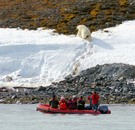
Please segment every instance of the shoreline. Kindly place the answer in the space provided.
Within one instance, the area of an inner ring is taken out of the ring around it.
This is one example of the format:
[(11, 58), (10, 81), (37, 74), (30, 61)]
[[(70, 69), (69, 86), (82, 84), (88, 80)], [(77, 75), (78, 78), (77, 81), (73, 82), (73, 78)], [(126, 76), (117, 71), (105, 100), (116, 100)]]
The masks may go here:
[[(16, 88), (16, 90), (14, 90), (8, 89), (4, 87), (3, 90), (0, 88), (0, 104), (33, 104), (44, 103), (48, 103), (54, 93), (52, 93), (48, 90), (50, 89), (51, 91), (52, 87), (43, 87), (41, 86), (37, 88), (22, 88), (20, 89)], [(116, 98), (115, 96), (115, 101), (113, 98), (112, 100), (110, 96), (108, 96), (108, 100), (103, 98), (100, 94), (101, 98), (100, 96), (100, 104), (119, 104), (126, 105), (124, 104), (133, 105), (135, 104), (135, 100), (126, 98), (125, 99), (121, 99), (117, 96)], [(60, 97), (64, 95), (67, 100), (70, 96), (77, 95), (78, 99), (80, 96), (80, 95), (74, 93), (68, 92), (70, 93), (64, 92), (66, 93), (55, 93), (55, 94), (59, 100), (60, 98)], [(90, 102), (87, 99), (87, 97), (90, 95), (85, 95), (84, 98), (87, 105)]]
[(66, 98), (68, 98), (74, 95), (75, 95), (79, 98), (81, 96), (83, 96), (87, 103), (87, 97), (91, 95), (91, 92), (96, 91), (99, 93), (100, 97), (100, 103), (103, 104), (135, 104), (135, 74), (135, 66), (133, 66), (125, 64), (117, 64), (115, 63), (113, 64), (97, 65), (97, 66), (81, 71), (79, 75), (75, 76), (69, 75), (63, 80), (58, 82), (53, 82), (51, 85), (47, 86), (37, 86), (36, 88), (30, 87), (22, 87), (24, 86), (16, 87), (12, 87), (14, 88), (10, 89), (7, 87), (1, 87), (0, 90), (0, 103), (10, 104), (15, 103), (32, 104), (39, 103), (47, 103), (54, 94), (59, 98), (63, 96)]

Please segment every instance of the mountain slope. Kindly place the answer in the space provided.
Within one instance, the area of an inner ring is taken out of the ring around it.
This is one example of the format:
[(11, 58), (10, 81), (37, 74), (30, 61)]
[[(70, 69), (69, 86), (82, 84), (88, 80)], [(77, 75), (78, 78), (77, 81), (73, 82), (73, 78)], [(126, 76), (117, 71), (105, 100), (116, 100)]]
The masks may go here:
[(15, 28), (19, 27), (25, 29), (35, 29), (39, 27), (43, 27), (51, 29), (56, 29), (58, 33), (67, 34), (75, 34), (74, 30), (78, 24), (84, 24), (90, 28), (92, 32), (93, 31), (108, 27), (111, 27), (121, 23), (126, 20), (131, 20), (135, 19), (135, 4), (134, 0), (80, 0), (29, 0), (0, 0), (0, 27), (5, 28), (9, 27), (10, 28)]

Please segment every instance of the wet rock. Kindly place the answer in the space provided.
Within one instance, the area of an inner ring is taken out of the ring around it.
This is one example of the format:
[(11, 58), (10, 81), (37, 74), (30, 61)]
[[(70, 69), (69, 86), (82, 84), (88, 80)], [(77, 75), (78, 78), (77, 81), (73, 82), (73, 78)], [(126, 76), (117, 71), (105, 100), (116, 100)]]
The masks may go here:
[(40, 86), (36, 88), (35, 91), (46, 91), (46, 88), (42, 86)]
[(13, 99), (18, 98), (16, 97), (18, 96), (14, 95), (10, 98)]

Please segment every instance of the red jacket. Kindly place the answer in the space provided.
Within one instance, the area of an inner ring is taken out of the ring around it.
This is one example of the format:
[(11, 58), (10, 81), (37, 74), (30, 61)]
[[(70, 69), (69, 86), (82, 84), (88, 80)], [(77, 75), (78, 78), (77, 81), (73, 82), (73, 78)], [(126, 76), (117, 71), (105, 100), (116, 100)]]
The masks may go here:
[(65, 99), (63, 99), (59, 101), (59, 105), (60, 109), (67, 109), (67, 103)]
[(92, 102), (93, 106), (94, 104), (98, 104), (99, 99), (99, 95), (97, 93), (93, 93), (92, 96)]

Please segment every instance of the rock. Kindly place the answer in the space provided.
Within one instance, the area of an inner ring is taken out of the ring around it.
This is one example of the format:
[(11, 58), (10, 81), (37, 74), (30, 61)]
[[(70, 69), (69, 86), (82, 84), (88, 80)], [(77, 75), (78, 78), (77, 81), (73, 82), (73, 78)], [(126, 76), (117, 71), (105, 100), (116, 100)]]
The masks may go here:
[(11, 82), (13, 80), (12, 77), (8, 76), (6, 76), (5, 79), (6, 82)]
[(10, 98), (13, 99), (18, 98), (16, 97), (18, 96), (14, 95)]
[(15, 104), (21, 104), (20, 100), (19, 100), (15, 102), (17, 103)]
[(116, 64), (112, 64), (98, 65), (96, 66), (83, 71), (78, 75), (73, 77), (72, 75), (67, 76), (64, 80), (46, 87), (40, 86), (36, 89), (23, 87), (14, 87), (15, 90), (17, 89), (19, 91), (8, 90), (9, 91), (4, 91), (4, 89), (6, 90), (8, 89), (3, 87), (0, 90), (0, 103), (35, 103), (48, 101), (52, 96), (54, 93), (59, 99), (59, 97), (63, 95), (63, 96), (68, 97), (73, 95), (77, 95), (78, 97), (82, 95), (86, 98), (90, 95), (92, 91), (96, 90), (99, 94), (101, 98), (101, 103), (135, 103), (133, 99), (135, 98), (135, 84), (133, 79), (135, 79), (135, 66), (128, 65), (122, 64), (118, 64), (114, 63)]
[(35, 91), (46, 91), (46, 87), (40, 86), (36, 88)]

